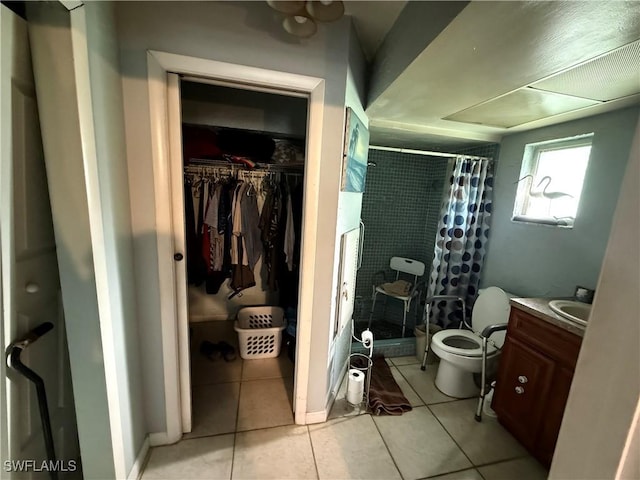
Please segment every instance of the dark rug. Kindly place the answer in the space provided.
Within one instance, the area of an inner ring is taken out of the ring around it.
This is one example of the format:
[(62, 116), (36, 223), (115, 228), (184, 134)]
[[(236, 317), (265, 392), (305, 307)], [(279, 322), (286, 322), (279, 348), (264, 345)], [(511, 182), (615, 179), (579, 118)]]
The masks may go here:
[[(373, 356), (373, 364), (371, 373), (371, 377), (368, 406), (372, 414), (377, 415), (401, 415), (406, 412), (411, 411), (412, 407), (393, 377), (390, 368), (382, 355)], [(355, 366), (365, 368), (364, 361), (356, 357), (353, 362)]]

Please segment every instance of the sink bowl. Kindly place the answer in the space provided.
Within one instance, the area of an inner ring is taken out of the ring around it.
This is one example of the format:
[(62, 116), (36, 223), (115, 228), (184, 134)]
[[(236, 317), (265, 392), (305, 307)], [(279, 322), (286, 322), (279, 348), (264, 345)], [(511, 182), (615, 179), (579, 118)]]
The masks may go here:
[(591, 311), (591, 305), (575, 301), (567, 300), (553, 300), (549, 302), (549, 307), (557, 314), (569, 320), (582, 325), (586, 325)]

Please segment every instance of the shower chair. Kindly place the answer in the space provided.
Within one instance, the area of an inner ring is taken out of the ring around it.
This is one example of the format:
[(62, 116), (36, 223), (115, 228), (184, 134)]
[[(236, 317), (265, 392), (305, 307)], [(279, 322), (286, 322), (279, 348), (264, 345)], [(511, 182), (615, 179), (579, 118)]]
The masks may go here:
[[(413, 299), (419, 296), (421, 287), (423, 283), (418, 279), (424, 275), (425, 267), (424, 263), (413, 259), (401, 257), (391, 257), (389, 266), (391, 270), (396, 272), (395, 281), (413, 276), (410, 291), (405, 295), (400, 295), (389, 292), (384, 287), (386, 281), (386, 276), (384, 271), (375, 272), (374, 277), (381, 274), (383, 279), (381, 283), (373, 285), (372, 304), (369, 317), (368, 328), (371, 329), (372, 320), (378, 294), (385, 295), (385, 300), (384, 305), (386, 309), (387, 298), (392, 298), (402, 301), (404, 305), (403, 311), (402, 336), (404, 339), (406, 327), (406, 320), (407, 314), (410, 310)], [(402, 274), (404, 278), (400, 278)]]

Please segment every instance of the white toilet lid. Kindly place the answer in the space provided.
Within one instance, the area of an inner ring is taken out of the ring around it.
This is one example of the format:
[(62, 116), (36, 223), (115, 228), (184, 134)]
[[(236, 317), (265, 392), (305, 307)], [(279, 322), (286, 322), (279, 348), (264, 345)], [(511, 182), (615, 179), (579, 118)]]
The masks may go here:
[[(471, 320), (471, 325), (474, 331), (479, 335), (488, 326), (498, 324), (504, 324), (508, 323), (510, 308), (509, 297), (503, 290), (497, 287), (489, 287), (481, 292), (476, 301), (473, 308)], [(502, 331), (493, 334), (490, 338), (491, 342), (499, 348), (503, 345), (506, 332)]]
[[(481, 339), (473, 332), (461, 329), (451, 329), (438, 332), (431, 339), (432, 345), (446, 352), (466, 357), (482, 357), (482, 352)], [(487, 346), (487, 354), (492, 355), (497, 349), (489, 343)]]

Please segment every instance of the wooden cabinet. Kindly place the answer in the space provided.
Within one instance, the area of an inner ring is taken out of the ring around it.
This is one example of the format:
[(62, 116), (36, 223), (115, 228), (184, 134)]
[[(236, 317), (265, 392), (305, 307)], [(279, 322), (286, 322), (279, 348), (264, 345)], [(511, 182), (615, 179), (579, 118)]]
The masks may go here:
[(506, 339), (501, 357), (492, 407), (496, 411), (499, 421), (542, 463), (549, 466), (551, 462), (566, 403), (582, 338), (512, 306)]

